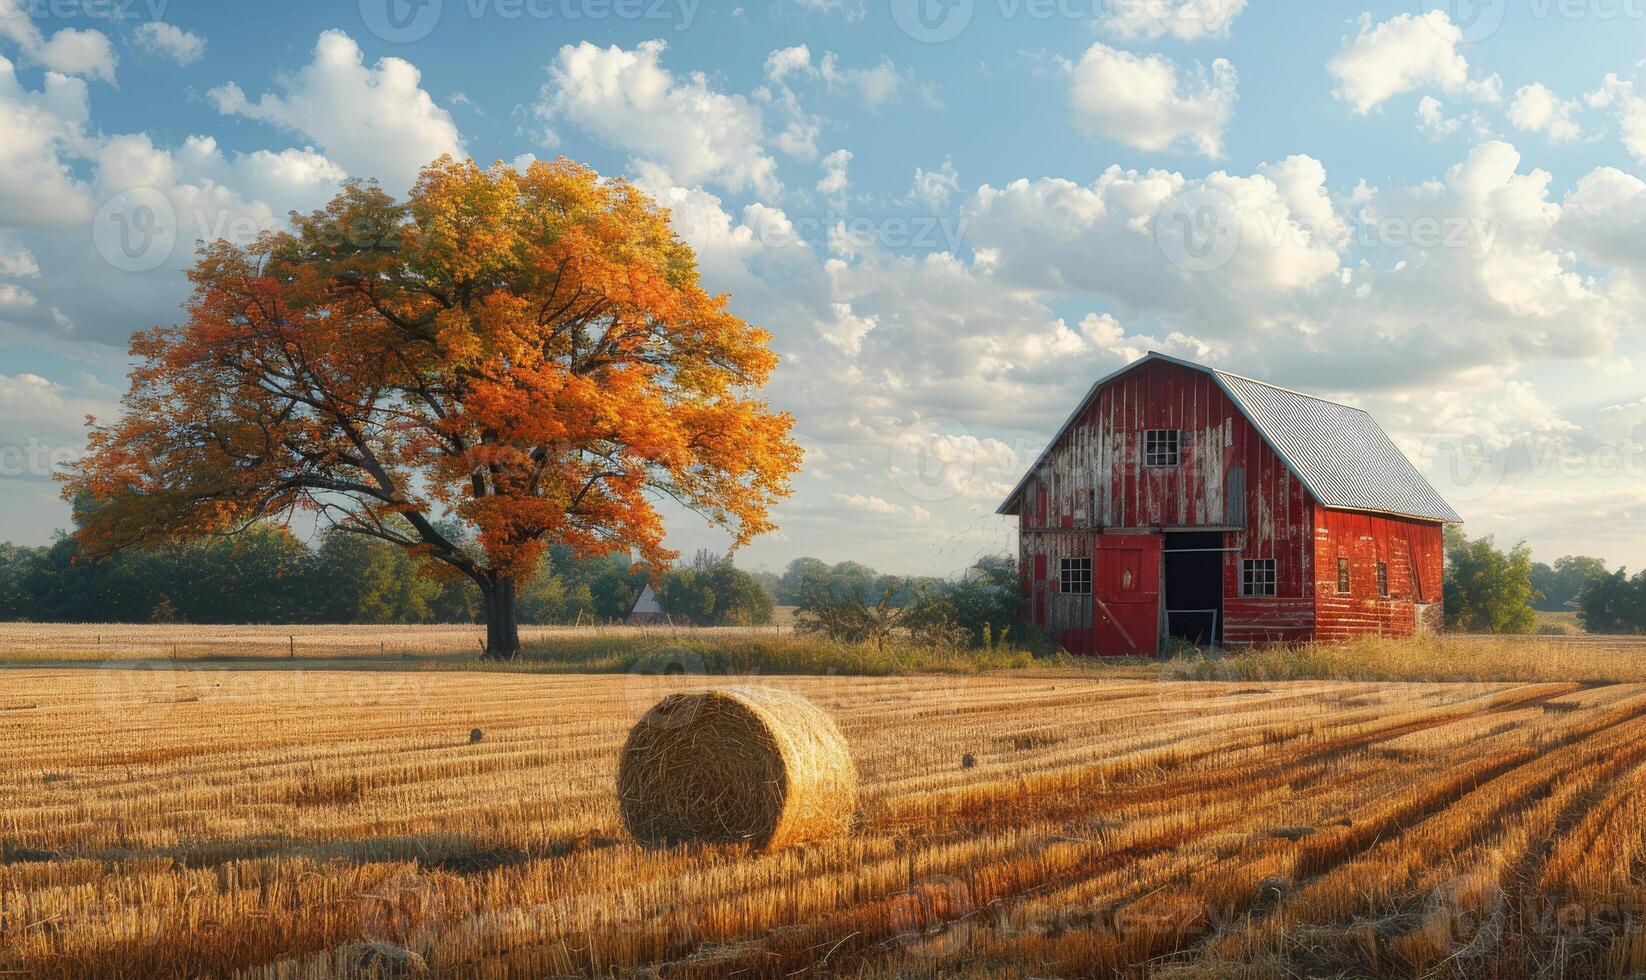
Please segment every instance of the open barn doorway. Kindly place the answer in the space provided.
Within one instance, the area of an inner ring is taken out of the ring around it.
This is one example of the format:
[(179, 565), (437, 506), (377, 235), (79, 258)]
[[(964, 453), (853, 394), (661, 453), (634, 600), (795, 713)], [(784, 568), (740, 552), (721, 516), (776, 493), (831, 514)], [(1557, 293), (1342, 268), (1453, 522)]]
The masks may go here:
[(1166, 534), (1164, 542), (1164, 602), (1167, 635), (1199, 647), (1221, 646), (1223, 623), (1223, 573), (1226, 554), (1224, 532), (1186, 532)]

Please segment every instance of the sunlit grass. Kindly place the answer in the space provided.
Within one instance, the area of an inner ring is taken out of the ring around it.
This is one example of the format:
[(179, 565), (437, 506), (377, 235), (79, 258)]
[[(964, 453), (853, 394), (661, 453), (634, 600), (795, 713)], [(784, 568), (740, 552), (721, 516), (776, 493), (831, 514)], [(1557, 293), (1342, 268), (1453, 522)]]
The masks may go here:
[(1216, 655), (1199, 655), (1172, 660), (1163, 667), (1164, 677), (1197, 680), (1287, 680), (1326, 679), (1388, 681), (1575, 681), (1589, 683), (1646, 682), (1646, 641), (1634, 638), (1495, 637), (1438, 635), (1408, 639), (1372, 638), (1341, 645), (1306, 644), (1282, 646)]

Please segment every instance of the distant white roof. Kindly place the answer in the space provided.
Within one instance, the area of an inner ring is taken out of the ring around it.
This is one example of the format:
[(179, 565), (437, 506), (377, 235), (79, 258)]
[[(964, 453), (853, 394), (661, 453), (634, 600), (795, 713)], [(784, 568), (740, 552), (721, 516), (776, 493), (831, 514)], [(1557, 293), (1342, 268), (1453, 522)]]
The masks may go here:
[(662, 610), (651, 586), (648, 582), (644, 587), (629, 615), (642, 614), (662, 614)]
[(1098, 381), (998, 511), (1009, 513), (1032, 475), (1101, 390), (1117, 378), (1151, 361), (1162, 361), (1211, 375), (1319, 504), (1332, 509), (1362, 511), (1451, 523), (1463, 523), (1461, 518), (1364, 410), (1150, 351), (1147, 356)]

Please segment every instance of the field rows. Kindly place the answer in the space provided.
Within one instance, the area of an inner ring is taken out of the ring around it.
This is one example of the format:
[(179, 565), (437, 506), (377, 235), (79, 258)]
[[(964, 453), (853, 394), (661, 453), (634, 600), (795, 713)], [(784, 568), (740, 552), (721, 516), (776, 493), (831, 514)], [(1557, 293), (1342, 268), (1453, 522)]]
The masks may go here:
[(1331, 975), (1628, 976), (1646, 969), (1640, 921), (1646, 853), (1646, 686), (1573, 684), (1178, 683), (1022, 677), (776, 680), (823, 703), (843, 725), (864, 781), (857, 833), (839, 842), (756, 857), (728, 847), (646, 852), (623, 839), (612, 791), (617, 751), (632, 721), (677, 682), (661, 678), (234, 671), (170, 687), (144, 672), (24, 670), (0, 674), (0, 970), (47, 976), (331, 976), (355, 962), (351, 944), (370, 938), (417, 950), (443, 975), (619, 975), (648, 967), (687, 977), (888, 976)]

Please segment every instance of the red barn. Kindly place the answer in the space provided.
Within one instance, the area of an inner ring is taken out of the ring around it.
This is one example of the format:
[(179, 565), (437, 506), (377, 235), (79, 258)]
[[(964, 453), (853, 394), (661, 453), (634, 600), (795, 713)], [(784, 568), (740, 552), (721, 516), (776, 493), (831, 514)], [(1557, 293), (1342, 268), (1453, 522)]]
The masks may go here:
[(1443, 526), (1462, 521), (1366, 412), (1354, 408), (1153, 352), (1096, 384), (998, 511), (1018, 518), (1028, 619), (1048, 629), (1073, 653), (1155, 656), (1173, 636), (1195, 644), (1237, 645), (1284, 641), (1339, 640), (1365, 634), (1406, 635), (1439, 627), (1442, 612)]

